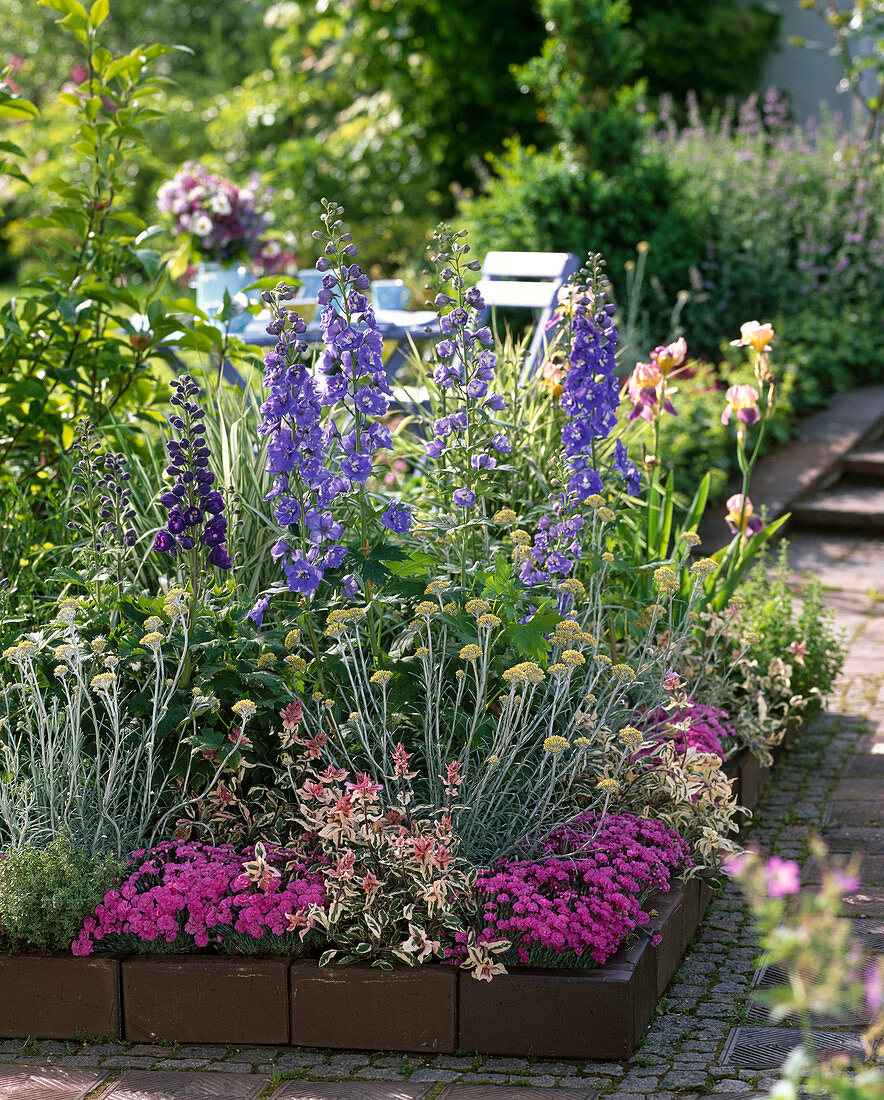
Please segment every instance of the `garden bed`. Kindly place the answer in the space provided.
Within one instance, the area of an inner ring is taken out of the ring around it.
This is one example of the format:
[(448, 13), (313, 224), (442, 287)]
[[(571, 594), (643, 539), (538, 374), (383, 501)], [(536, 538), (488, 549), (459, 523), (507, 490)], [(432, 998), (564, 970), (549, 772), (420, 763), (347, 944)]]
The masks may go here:
[(461, 1049), (499, 1055), (534, 1053), (541, 1057), (615, 1059), (627, 1057), (634, 1049), (704, 915), (712, 892), (705, 882), (694, 879), (648, 902), (655, 914), (647, 931), (662, 938), (656, 946), (647, 934), (617, 952), (604, 966), (586, 971), (516, 968), (485, 983), (454, 967), (431, 965), (387, 971), (357, 966), (319, 968), (314, 961), (267, 958), (250, 959), (191, 955), (70, 956), (0, 955), (0, 1037), (75, 1039), (85, 1034), (114, 1036), (133, 1042), (172, 1040), (180, 1042), (391, 1050), (448, 1053)]

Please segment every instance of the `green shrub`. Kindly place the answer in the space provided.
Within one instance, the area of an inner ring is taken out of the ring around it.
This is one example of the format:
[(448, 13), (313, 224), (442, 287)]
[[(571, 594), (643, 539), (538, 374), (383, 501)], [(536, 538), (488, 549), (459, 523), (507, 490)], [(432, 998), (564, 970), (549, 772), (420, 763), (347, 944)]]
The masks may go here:
[(811, 699), (810, 716), (820, 709), (821, 702), (831, 691), (843, 664), (845, 655), (842, 642), (834, 628), (834, 612), (825, 606), (820, 579), (811, 573), (805, 577), (800, 606), (796, 614), (794, 594), (789, 584), (788, 544), (784, 539), (779, 545), (776, 565), (771, 568), (769, 558), (762, 558), (756, 563), (740, 592), (746, 600), (745, 620), (747, 625), (761, 636), (753, 646), (751, 655), (766, 669), (777, 657), (791, 666), (791, 686), (793, 693)]
[(94, 855), (74, 847), (66, 836), (62, 835), (43, 848), (21, 847), (8, 849), (0, 860), (0, 941), (7, 950), (67, 950), (76, 936), (86, 916), (93, 911), (122, 868), (122, 864), (115, 858), (105, 854)]

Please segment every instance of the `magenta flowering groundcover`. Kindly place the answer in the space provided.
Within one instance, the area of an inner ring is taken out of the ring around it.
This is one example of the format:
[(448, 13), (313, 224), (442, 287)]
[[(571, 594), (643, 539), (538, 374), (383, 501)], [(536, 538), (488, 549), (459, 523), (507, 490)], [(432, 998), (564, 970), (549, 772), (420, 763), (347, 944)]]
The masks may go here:
[(661, 823), (624, 813), (607, 815), (599, 826), (590, 814), (551, 835), (541, 860), (502, 860), (478, 876), (476, 887), (483, 924), (479, 937), (481, 941), (510, 940), (514, 946), (500, 959), (504, 964), (564, 968), (586, 968), (604, 964), (626, 940), (651, 919), (643, 904), (654, 892), (670, 890), (674, 875), (692, 866), (687, 843)]
[[(641, 716), (641, 725), (648, 738), (655, 741), (671, 741), (680, 752), (691, 746), (700, 751), (717, 755), (723, 762), (727, 756), (728, 746), (736, 743), (736, 735), (729, 716), (725, 711), (708, 704), (693, 703), (670, 713), (661, 708), (648, 712)], [(667, 731), (666, 726), (683, 724), (686, 720), (690, 723), (686, 731)]]
[(155, 950), (184, 951), (209, 948), (240, 953), (248, 949), (297, 955), (306, 950), (299, 936), (289, 931), (288, 914), (327, 902), (321, 873), (308, 870), (308, 864), (298, 852), (267, 846), (266, 863), (271, 870), (255, 883), (244, 867), (255, 854), (254, 848), (236, 849), (233, 845), (210, 846), (205, 844), (163, 842), (148, 851), (139, 850), (131, 856), (121, 883), (109, 890), (91, 918), (87, 918), (71, 949), (75, 955), (90, 955), (95, 949), (144, 951), (152, 944)]

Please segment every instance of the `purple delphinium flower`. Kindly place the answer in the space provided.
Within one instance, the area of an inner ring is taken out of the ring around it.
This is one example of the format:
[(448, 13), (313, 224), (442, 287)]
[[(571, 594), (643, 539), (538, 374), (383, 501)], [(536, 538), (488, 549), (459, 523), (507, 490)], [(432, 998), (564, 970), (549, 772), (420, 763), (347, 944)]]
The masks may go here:
[(393, 501), (389, 505), (381, 517), (381, 523), (390, 530), (400, 534), (406, 533), (410, 528), (412, 521), (412, 510), (410, 506)]
[(165, 527), (158, 532), (153, 546), (156, 550), (175, 556), (186, 555), (193, 558), (201, 546), (210, 550), (205, 560), (208, 565), (225, 570), (231, 568), (231, 562), (224, 545), (227, 532), (227, 520), (223, 515), (224, 501), (220, 492), (212, 487), (216, 478), (208, 467), (210, 451), (205, 441), (204, 411), (194, 400), (199, 394), (199, 388), (189, 375), (184, 374), (170, 384), (173, 391), (170, 402), (176, 410), (169, 418), (170, 427), (177, 436), (169, 439), (166, 445), (170, 461), (165, 472), (174, 480), (171, 489), (161, 495), (160, 500), (168, 511)]
[(265, 616), (270, 606), (270, 595), (264, 595), (258, 599), (248, 613), (247, 617), (251, 619), (257, 627), (261, 628)]
[(563, 450), (572, 472), (569, 488), (581, 502), (598, 489), (587, 490), (594, 480), (585, 475), (592, 466), (592, 443), (607, 436), (615, 425), (620, 397), (620, 383), (616, 373), (615, 354), (618, 338), (613, 318), (614, 306), (607, 299), (601, 273), (597, 268), (591, 286), (574, 287), (569, 363), (563, 382), (561, 405), (569, 419), (562, 429)]
[[(363, 487), (372, 473), (376, 453), (393, 445), (388, 428), (378, 420), (388, 412), (391, 394), (383, 366), (383, 341), (367, 296), (371, 281), (352, 259), (357, 253), (350, 234), (341, 232), (340, 208), (327, 203), (322, 219), (326, 232), (313, 235), (326, 243), (317, 267), (323, 273), (322, 286), (317, 296), (324, 347), (314, 375), (301, 360), (306, 349), (302, 337), (306, 327), (300, 318), (282, 304), (293, 296), (283, 285), (263, 296), (275, 316), (267, 328), (279, 341), (265, 357), (264, 386), (271, 392), (262, 406), (261, 434), (269, 436), (267, 469), (274, 477), (274, 486), (267, 499), (275, 499), (275, 517), (280, 525), (290, 529), (284, 551), (275, 552), (291, 589), (308, 595), (315, 591), (327, 570), (339, 568), (347, 552), (346, 547), (322, 545), (339, 538), (347, 524), (338, 520), (335, 509), (358, 500), (364, 516), (368, 508)], [(340, 417), (323, 417), (323, 407), (343, 406), (350, 431), (339, 430)]]
[(469, 246), (462, 241), (463, 232), (455, 233), (443, 228), (436, 232), (433, 260), (436, 270), (437, 293), (434, 300), (443, 339), (434, 348), (438, 361), (432, 374), (436, 384), (446, 395), (446, 406), (455, 405), (454, 411), (435, 419), (433, 437), (424, 445), (427, 458), (435, 460), (445, 456), (440, 470), (445, 496), (450, 492), (453, 505), (469, 508), (484, 490), (498, 461), (491, 453), (507, 454), (512, 447), (493, 416), (506, 408), (506, 399), (500, 394), (492, 392), (497, 366), (491, 329), (483, 323), (487, 309), (479, 287), (465, 288), (469, 272), (479, 270), (478, 261), (468, 260)]
[(641, 473), (633, 462), (629, 459), (627, 449), (620, 439), (616, 439), (615, 445), (613, 467), (622, 477), (626, 483), (628, 496), (636, 496), (640, 493), (641, 479)]

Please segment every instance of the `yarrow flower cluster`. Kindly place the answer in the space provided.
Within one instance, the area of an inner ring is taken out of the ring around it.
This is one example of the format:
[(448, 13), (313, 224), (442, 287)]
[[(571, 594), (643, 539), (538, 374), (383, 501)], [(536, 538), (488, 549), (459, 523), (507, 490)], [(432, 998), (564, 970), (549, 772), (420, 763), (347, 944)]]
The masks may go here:
[(170, 415), (169, 424), (179, 436), (166, 442), (170, 463), (165, 472), (173, 479), (172, 488), (160, 495), (160, 501), (168, 511), (166, 526), (156, 534), (154, 549), (173, 555), (194, 555), (201, 546), (208, 549), (207, 564), (222, 569), (229, 569), (232, 565), (225, 546), (227, 527), (222, 493), (214, 488), (215, 475), (209, 468), (210, 451), (205, 441), (204, 412), (193, 399), (199, 395), (199, 386), (186, 374), (171, 383), (173, 392), (169, 402), (181, 411)]
[(229, 180), (209, 172), (200, 164), (188, 161), (172, 179), (162, 184), (157, 195), (157, 206), (160, 212), (173, 215), (173, 234), (189, 236), (195, 249), (204, 257), (213, 261), (226, 262), (261, 253), (261, 238), (269, 223), (269, 216), (260, 209), (273, 195), (269, 189), (261, 189), (259, 178), (254, 174), (247, 187), (241, 188)]
[[(120, 884), (108, 891), (92, 917), (88, 917), (72, 946), (73, 955), (88, 955), (99, 949), (124, 949), (161, 940), (183, 950), (225, 945), (235, 933), (257, 940), (285, 936), (291, 925), (288, 914), (327, 904), (321, 872), (308, 870), (308, 864), (293, 851), (281, 849), (237, 851), (233, 846), (164, 842), (149, 850), (133, 852)], [(284, 950), (291, 952), (294, 945), (287, 943)]]
[(507, 965), (557, 966), (601, 966), (637, 928), (647, 924), (650, 918), (639, 900), (654, 890), (668, 891), (674, 874), (690, 865), (689, 848), (676, 833), (659, 822), (625, 814), (609, 814), (600, 825), (589, 815), (550, 836), (540, 860), (503, 860), (479, 874), (475, 887), (483, 924), (477, 942), (510, 940), (513, 946), (501, 959)]

